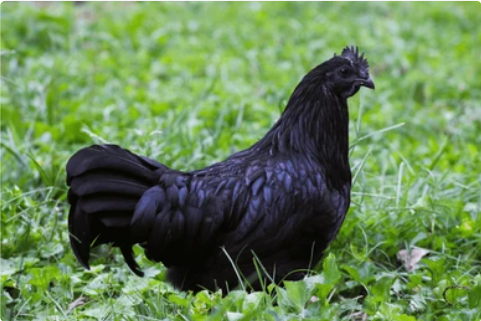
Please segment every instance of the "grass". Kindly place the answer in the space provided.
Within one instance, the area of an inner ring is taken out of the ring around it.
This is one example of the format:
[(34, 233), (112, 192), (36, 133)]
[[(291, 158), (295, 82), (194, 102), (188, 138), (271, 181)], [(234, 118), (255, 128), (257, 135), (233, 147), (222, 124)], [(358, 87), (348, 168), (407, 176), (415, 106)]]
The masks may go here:
[[(480, 3), (130, 3), (41, 4), (4, 2), (1, 6), (1, 236), (1, 320), (257, 320), (481, 320), (481, 62), (479, 58), (481, 8)], [(138, 248), (136, 254), (148, 277), (138, 278), (123, 264), (119, 251), (105, 247), (96, 252), (90, 272), (81, 269), (68, 245), (66, 193), (64, 166), (69, 156), (81, 147), (98, 142), (116, 143), (180, 169), (201, 168), (257, 141), (277, 119), (291, 91), (305, 72), (349, 44), (358, 44), (370, 60), (376, 91), (363, 91), (350, 101), (351, 162), (355, 178), (350, 212), (338, 236), (315, 276), (258, 294), (235, 290), (224, 297), (219, 293), (179, 293), (165, 282), (165, 267), (149, 263)], [(397, 253), (405, 248), (410, 253), (420, 247), (430, 251), (410, 272), (397, 260)]]

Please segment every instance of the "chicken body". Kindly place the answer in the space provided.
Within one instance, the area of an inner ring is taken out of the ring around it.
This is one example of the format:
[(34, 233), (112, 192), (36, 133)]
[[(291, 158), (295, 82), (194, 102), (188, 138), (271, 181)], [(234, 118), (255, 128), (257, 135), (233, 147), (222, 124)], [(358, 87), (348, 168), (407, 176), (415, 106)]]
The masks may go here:
[[(341, 56), (335, 57), (312, 70), (295, 89), (281, 118), (262, 139), (251, 147), (207, 168), (190, 172), (182, 172), (170, 169), (161, 163), (133, 154), (115, 145), (92, 146), (81, 150), (72, 157), (67, 165), (70, 204), (69, 226), (72, 248), (80, 261), (87, 269), (91, 246), (107, 243), (120, 247), (127, 263), (136, 274), (142, 274), (132, 256), (132, 244), (141, 244), (150, 260), (163, 263), (168, 269), (168, 280), (181, 290), (232, 289), (238, 286), (240, 274), (257, 290), (265, 280), (277, 282), (286, 279), (299, 279), (321, 259), (324, 250), (337, 234), (349, 207), (351, 180), (348, 156), (348, 120), (347, 97), (356, 93), (360, 86), (374, 87), (367, 71), (367, 62), (352, 48), (346, 48)], [(345, 77), (343, 68), (352, 68), (352, 79)]]

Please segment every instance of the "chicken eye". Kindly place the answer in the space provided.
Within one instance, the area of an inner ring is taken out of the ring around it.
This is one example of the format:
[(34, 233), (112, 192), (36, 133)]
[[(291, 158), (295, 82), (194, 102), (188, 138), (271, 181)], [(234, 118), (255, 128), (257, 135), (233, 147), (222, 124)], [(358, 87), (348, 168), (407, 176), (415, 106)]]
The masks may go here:
[(347, 76), (351, 74), (351, 70), (348, 68), (344, 68), (340, 69), (340, 74), (343, 76)]

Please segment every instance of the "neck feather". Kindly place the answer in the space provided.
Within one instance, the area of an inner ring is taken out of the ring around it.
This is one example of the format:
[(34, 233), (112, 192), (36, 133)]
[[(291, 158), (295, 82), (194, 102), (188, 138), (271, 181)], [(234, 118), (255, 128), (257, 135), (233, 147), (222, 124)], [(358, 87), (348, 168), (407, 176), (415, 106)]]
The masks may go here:
[(253, 150), (284, 154), (297, 153), (305, 155), (311, 160), (317, 163), (324, 170), (326, 177), (330, 176), (341, 184), (345, 182), (350, 182), (350, 173), (348, 155), (349, 148), (348, 144), (348, 111), (347, 100), (338, 96), (327, 87), (322, 85), (325, 81), (308, 74), (297, 87), (293, 93), (284, 112), (270, 131), (257, 143), (252, 148)]

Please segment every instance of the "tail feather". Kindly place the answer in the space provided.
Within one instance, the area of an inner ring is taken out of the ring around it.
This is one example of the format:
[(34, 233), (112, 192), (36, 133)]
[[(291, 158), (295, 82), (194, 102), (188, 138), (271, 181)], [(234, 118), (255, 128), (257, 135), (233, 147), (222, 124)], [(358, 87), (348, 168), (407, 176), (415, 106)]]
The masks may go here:
[(95, 145), (78, 151), (67, 163), (67, 183), (70, 187), (68, 199), (71, 206), (68, 223), (70, 235), (70, 243), (77, 258), (84, 267), (89, 269), (90, 248), (105, 243), (110, 243), (121, 248), (122, 253), (128, 265), (134, 273), (141, 275), (142, 273), (134, 259), (132, 249), (133, 241), (131, 233), (131, 223), (135, 208), (142, 195), (157, 182), (159, 175), (168, 167), (150, 159), (136, 155), (115, 145)]
[(134, 258), (133, 253), (132, 247), (126, 246), (121, 246), (120, 248), (126, 263), (133, 272), (139, 276), (143, 276), (144, 274), (140, 269), (139, 265), (137, 263)]
[(145, 186), (139, 184), (126, 181), (118, 180), (113, 178), (109, 179), (98, 178), (94, 175), (88, 178), (82, 177), (73, 180), (71, 186), (72, 192), (76, 195), (83, 196), (101, 193), (108, 194), (106, 193), (125, 195), (141, 196), (145, 191)]
[(109, 228), (110, 227), (114, 228), (118, 227), (122, 227), (127, 225), (131, 223), (131, 211), (130, 211), (122, 213), (122, 212), (103, 213), (99, 216), (99, 220), (103, 223), (103, 225)]
[(127, 196), (120, 195), (99, 193), (100, 194), (93, 194), (87, 197), (81, 196), (79, 204), (80, 208), (86, 213), (92, 214), (93, 213), (98, 213), (111, 212), (115, 215), (116, 212), (126, 211), (133, 212), (138, 198)]
[(79, 208), (77, 208), (75, 203), (71, 203), (71, 206), (69, 214), (68, 223), (70, 235), (70, 240), (71, 246), (78, 260), (86, 269), (90, 269), (88, 262), (90, 255), (90, 245), (91, 241), (90, 228), (90, 224), (88, 216), (83, 213)]
[(115, 145), (95, 145), (78, 151), (69, 161), (67, 165), (67, 184), (69, 184), (71, 178), (75, 177), (87, 172), (97, 169), (106, 169), (117, 170), (122, 173), (135, 176), (150, 181), (153, 179), (152, 172), (152, 168), (158, 168), (159, 165), (166, 167), (161, 164), (136, 155)]

